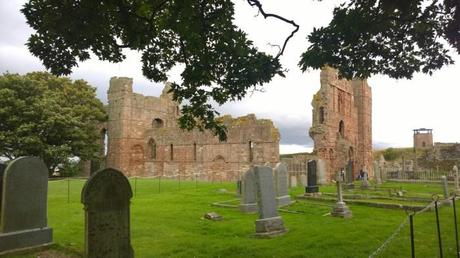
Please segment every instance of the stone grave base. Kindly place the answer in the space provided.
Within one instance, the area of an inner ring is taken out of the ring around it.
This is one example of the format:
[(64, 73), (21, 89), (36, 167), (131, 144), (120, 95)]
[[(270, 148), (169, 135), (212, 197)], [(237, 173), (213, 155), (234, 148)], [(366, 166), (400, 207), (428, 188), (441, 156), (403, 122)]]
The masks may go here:
[(348, 183), (350, 184), (346, 184), (345, 187), (347, 189), (355, 189), (355, 185), (352, 183)]
[(3, 233), (0, 234), (0, 256), (12, 252), (36, 247), (40, 247), (52, 244), (52, 229), (47, 227), (45, 228), (27, 230)]
[(331, 213), (331, 215), (337, 217), (350, 218), (352, 217), (352, 213), (350, 209), (346, 206), (345, 202), (337, 202), (333, 209)]
[(284, 234), (287, 230), (284, 227), (282, 218), (278, 216), (279, 217), (275, 217), (263, 219), (259, 219), (255, 221), (256, 231), (255, 236), (258, 237), (273, 237)]
[(285, 196), (276, 197), (277, 206), (279, 207), (283, 207), (291, 204), (291, 200), (289, 195), (285, 195)]
[(305, 189), (305, 193), (318, 193), (319, 191), (319, 187), (317, 186), (306, 186)]
[(245, 213), (254, 213), (258, 212), (258, 205), (255, 203), (251, 204), (240, 204), (239, 207), (240, 211), (241, 211)]
[(315, 192), (311, 193), (307, 192), (303, 195), (305, 196), (314, 197), (318, 197), (322, 195), (321, 192)]

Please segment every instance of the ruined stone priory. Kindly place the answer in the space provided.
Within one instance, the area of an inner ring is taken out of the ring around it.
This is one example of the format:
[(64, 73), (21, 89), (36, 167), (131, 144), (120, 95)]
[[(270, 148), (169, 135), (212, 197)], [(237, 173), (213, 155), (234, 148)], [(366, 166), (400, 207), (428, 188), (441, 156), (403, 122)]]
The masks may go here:
[(252, 114), (237, 118), (226, 116), (220, 118), (227, 127), (228, 141), (222, 142), (209, 132), (202, 132), (198, 130), (186, 131), (179, 128), (177, 121), (181, 113), (179, 103), (172, 100), (172, 95), (168, 93), (171, 84), (166, 83), (162, 93), (159, 97), (141, 95), (132, 91), (133, 79), (124, 77), (113, 77), (110, 81), (110, 86), (108, 92), (108, 122), (102, 129), (101, 138), (107, 137), (107, 144), (106, 167), (112, 167), (124, 172), (126, 176), (180, 176), (184, 178), (196, 178), (211, 181), (215, 180), (232, 181), (239, 179), (250, 166), (266, 164), (273, 167), (279, 162), (279, 132), (270, 119), (258, 119)]
[(309, 131), (310, 136), (314, 141), (314, 151), (316, 152), (317, 158), (325, 161), (326, 167), (325, 179), (330, 182), (333, 178), (336, 172), (343, 168), (351, 166), (353, 178), (355, 178), (361, 169), (368, 171), (370, 178), (373, 178), (372, 153), (372, 96), (371, 89), (365, 80), (347, 80), (339, 79), (336, 70), (326, 67), (321, 70), (320, 77), (321, 86), (319, 90), (313, 97), (312, 104), (313, 108), (312, 125)]

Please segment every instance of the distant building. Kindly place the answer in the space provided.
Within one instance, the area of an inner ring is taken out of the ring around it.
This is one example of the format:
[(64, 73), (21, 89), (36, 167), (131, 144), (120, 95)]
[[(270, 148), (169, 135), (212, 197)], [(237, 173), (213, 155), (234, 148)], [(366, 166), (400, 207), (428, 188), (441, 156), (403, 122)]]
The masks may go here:
[(414, 142), (414, 148), (422, 148), (433, 147), (433, 138), (432, 129), (422, 128), (418, 128), (420, 129), (414, 129), (413, 132), (414, 132), (413, 136)]

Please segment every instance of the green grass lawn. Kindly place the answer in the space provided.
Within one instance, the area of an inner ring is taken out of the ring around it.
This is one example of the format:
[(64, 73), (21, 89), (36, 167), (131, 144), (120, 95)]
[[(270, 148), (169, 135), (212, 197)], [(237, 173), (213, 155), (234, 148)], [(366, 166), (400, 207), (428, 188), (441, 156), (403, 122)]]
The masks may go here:
[[(348, 257), (367, 257), (385, 241), (407, 217), (404, 211), (368, 207), (357, 205), (349, 205), (353, 213), (353, 218), (346, 220), (329, 216), (333, 202), (298, 201), (286, 209), (293, 212), (280, 212), (288, 231), (285, 235), (270, 239), (259, 239), (253, 237), (256, 214), (249, 215), (240, 213), (237, 209), (213, 207), (211, 203), (235, 199), (235, 183), (214, 183), (183, 181), (162, 180), (160, 190), (158, 180), (148, 179), (130, 179), (134, 194), (131, 207), (131, 227), (132, 243), (136, 257)], [(80, 201), (80, 195), (84, 180), (49, 181), (49, 193), (48, 212), (49, 224), (54, 230), (55, 249), (81, 255), (84, 247), (84, 216), (83, 207)], [(417, 257), (439, 257), (434, 212), (426, 212), (415, 216), (415, 248)], [(452, 207), (443, 207), (440, 211), (444, 257), (455, 257), (455, 240)], [(409, 227), (408, 223), (396, 237), (378, 257), (410, 257)], [(385, 183), (385, 187), (402, 187), (415, 197), (419, 194), (429, 196), (434, 193), (441, 193), (440, 185), (417, 184)], [(204, 213), (214, 211), (222, 215), (224, 220), (215, 222), (202, 219)], [(321, 187), (321, 191), (334, 192), (335, 185)], [(301, 187), (291, 189), (292, 197), (303, 192)], [(33, 253), (14, 257), (37, 257)], [(68, 184), (70, 188), (70, 199), (68, 204)], [(365, 191), (355, 189), (356, 193)]]

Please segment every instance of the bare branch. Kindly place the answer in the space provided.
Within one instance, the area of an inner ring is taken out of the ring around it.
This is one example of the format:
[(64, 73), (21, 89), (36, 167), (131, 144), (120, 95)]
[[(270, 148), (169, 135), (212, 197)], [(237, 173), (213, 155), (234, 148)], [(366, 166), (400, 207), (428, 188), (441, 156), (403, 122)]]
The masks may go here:
[(281, 16), (276, 14), (266, 13), (263, 9), (261, 3), (257, 0), (247, 0), (248, 4), (251, 6), (256, 6), (261, 14), (265, 17), (264, 18), (272, 17), (293, 25), (295, 28), (291, 33), (285, 40), (283, 46), (276, 56), (275, 58), (277, 59), (283, 54), (285, 49), (288, 42), (299, 29), (299, 25), (296, 24), (293, 20), (289, 20)]

